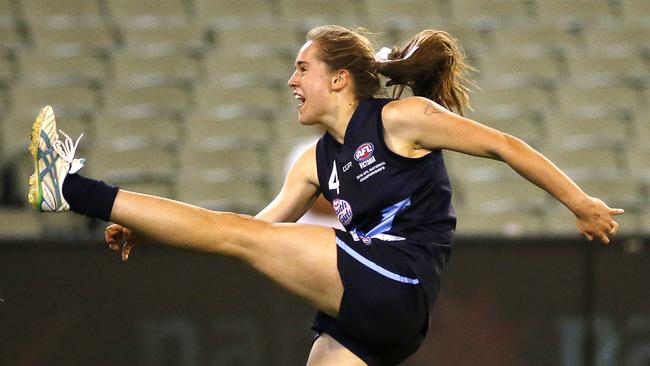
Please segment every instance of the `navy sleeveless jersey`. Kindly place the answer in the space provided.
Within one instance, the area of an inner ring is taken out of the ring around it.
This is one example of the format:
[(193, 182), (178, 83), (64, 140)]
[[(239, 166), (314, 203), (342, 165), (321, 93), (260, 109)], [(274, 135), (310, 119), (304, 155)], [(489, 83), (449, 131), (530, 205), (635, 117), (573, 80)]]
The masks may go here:
[(440, 149), (420, 158), (407, 158), (392, 152), (385, 144), (381, 110), (392, 99), (368, 99), (360, 102), (351, 119), (345, 133), (343, 145), (338, 142), (327, 133), (318, 141), (316, 153), (319, 184), (324, 197), (331, 202), (339, 219), (347, 230), (361, 237), (375, 237), (382, 240), (395, 241), (407, 240), (425, 245), (450, 246), (455, 228), (456, 218), (451, 202), (451, 186)]
[(340, 221), (355, 240), (360, 240), (369, 245), (373, 245), (373, 241), (380, 240), (387, 249), (398, 251), (409, 258), (406, 264), (418, 278), (425, 291), (429, 306), (433, 306), (438, 292), (441, 272), (449, 255), (456, 223), (456, 217), (451, 202), (451, 187), (441, 151), (435, 150), (420, 158), (407, 158), (392, 152), (385, 143), (381, 111), (391, 99), (367, 99), (360, 102), (351, 119), (346, 130), (342, 145), (326, 132), (317, 143), (316, 155), (319, 184), (324, 197), (331, 202)]

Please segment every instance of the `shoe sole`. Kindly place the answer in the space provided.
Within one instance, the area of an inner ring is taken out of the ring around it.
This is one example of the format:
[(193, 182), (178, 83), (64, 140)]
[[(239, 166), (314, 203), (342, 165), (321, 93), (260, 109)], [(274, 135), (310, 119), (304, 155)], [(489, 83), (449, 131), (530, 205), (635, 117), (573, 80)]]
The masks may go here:
[(43, 195), (42, 185), (38, 163), (38, 155), (41, 131), (45, 118), (54, 118), (54, 112), (50, 106), (45, 106), (40, 111), (32, 126), (32, 129), (30, 138), (29, 151), (33, 157), (34, 165), (34, 172), (29, 179), (29, 185), (28, 202), (40, 211), (42, 211)]

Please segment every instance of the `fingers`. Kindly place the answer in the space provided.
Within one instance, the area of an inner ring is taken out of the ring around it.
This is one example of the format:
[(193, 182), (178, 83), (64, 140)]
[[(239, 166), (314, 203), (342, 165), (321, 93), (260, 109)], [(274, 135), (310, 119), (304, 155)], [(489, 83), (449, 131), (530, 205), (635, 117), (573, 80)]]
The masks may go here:
[(121, 260), (123, 261), (127, 261), (132, 250), (134, 246), (134, 245), (127, 242), (126, 242), (122, 245), (120, 245), (116, 243), (110, 244), (109, 245), (110, 249), (114, 251), (121, 251)]
[(599, 235), (599, 239), (605, 244), (609, 244), (610, 240), (610, 237), (613, 237), (618, 231), (619, 225), (616, 221), (612, 220), (608, 229), (604, 230), (603, 234)]
[(592, 241), (597, 239), (605, 244), (610, 244), (610, 238), (617, 234), (620, 225), (613, 219), (614, 216), (623, 214), (625, 211), (619, 208), (610, 208), (602, 201), (595, 198), (591, 198), (594, 205), (587, 210), (584, 214), (578, 217), (578, 227), (588, 241)]
[(605, 244), (605, 245), (609, 244), (610, 240), (608, 236), (607, 235), (603, 233), (604, 234), (599, 235), (599, 240)]
[(115, 228), (108, 227), (105, 231), (105, 240), (109, 248), (115, 251), (119, 251), (121, 247), (120, 243), (123, 239), (124, 236), (122, 231)]
[(132, 235), (132, 231), (127, 228), (122, 226), (118, 224), (112, 224), (105, 229), (105, 240), (107, 244), (111, 250), (121, 252), (121, 257), (122, 261), (127, 261), (132, 250), (134, 246), (130, 241)]
[(598, 238), (602, 242), (609, 245), (611, 237), (615, 236), (619, 229), (619, 225), (616, 221), (612, 221), (609, 228), (603, 230), (596, 233), (591, 233), (587, 232), (583, 233), (583, 234), (588, 241), (592, 241), (594, 238)]
[(128, 243), (125, 243), (122, 249), (122, 251), (121, 255), (122, 261), (127, 261), (129, 257), (129, 255), (133, 248), (133, 245)]
[(613, 221), (608, 234), (611, 236), (614, 236), (618, 232), (619, 224), (615, 221)]
[(583, 234), (586, 239), (591, 242), (595, 237), (599, 239), (602, 243), (607, 244), (609, 244), (610, 240), (608, 236), (603, 232), (600, 233), (595, 235), (594, 234), (586, 233), (587, 232), (583, 233)]
[(110, 246), (111, 244), (116, 243), (124, 239), (124, 233), (121, 226), (116, 224), (114, 224), (109, 226), (105, 229), (105, 239), (106, 243)]

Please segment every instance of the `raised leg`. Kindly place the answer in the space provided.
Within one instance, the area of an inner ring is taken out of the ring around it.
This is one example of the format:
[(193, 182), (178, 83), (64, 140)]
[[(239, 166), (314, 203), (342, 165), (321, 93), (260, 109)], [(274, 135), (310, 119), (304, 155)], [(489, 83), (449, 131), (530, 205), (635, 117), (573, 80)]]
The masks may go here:
[(241, 259), (291, 292), (309, 301), (326, 314), (337, 317), (343, 291), (343, 287), (337, 268), (337, 251), (333, 229), (313, 225), (295, 224), (277, 224), (261, 221), (248, 216), (222, 212), (215, 212), (172, 200), (120, 190), (117, 196), (111, 214), (111, 221), (121, 224), (167, 245), (236, 257)]

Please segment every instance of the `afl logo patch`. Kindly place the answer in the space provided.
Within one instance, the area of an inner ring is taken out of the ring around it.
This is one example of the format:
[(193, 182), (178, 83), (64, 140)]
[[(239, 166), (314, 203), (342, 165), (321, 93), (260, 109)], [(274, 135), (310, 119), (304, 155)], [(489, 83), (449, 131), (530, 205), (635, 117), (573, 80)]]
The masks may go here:
[(337, 216), (339, 220), (343, 225), (347, 225), (351, 222), (353, 214), (350, 204), (346, 201), (341, 199), (334, 199), (332, 203), (334, 209)]
[(373, 156), (374, 151), (374, 147), (372, 143), (368, 142), (366, 142), (359, 146), (356, 150), (354, 155), (354, 159), (358, 162), (362, 162), (368, 159)]

